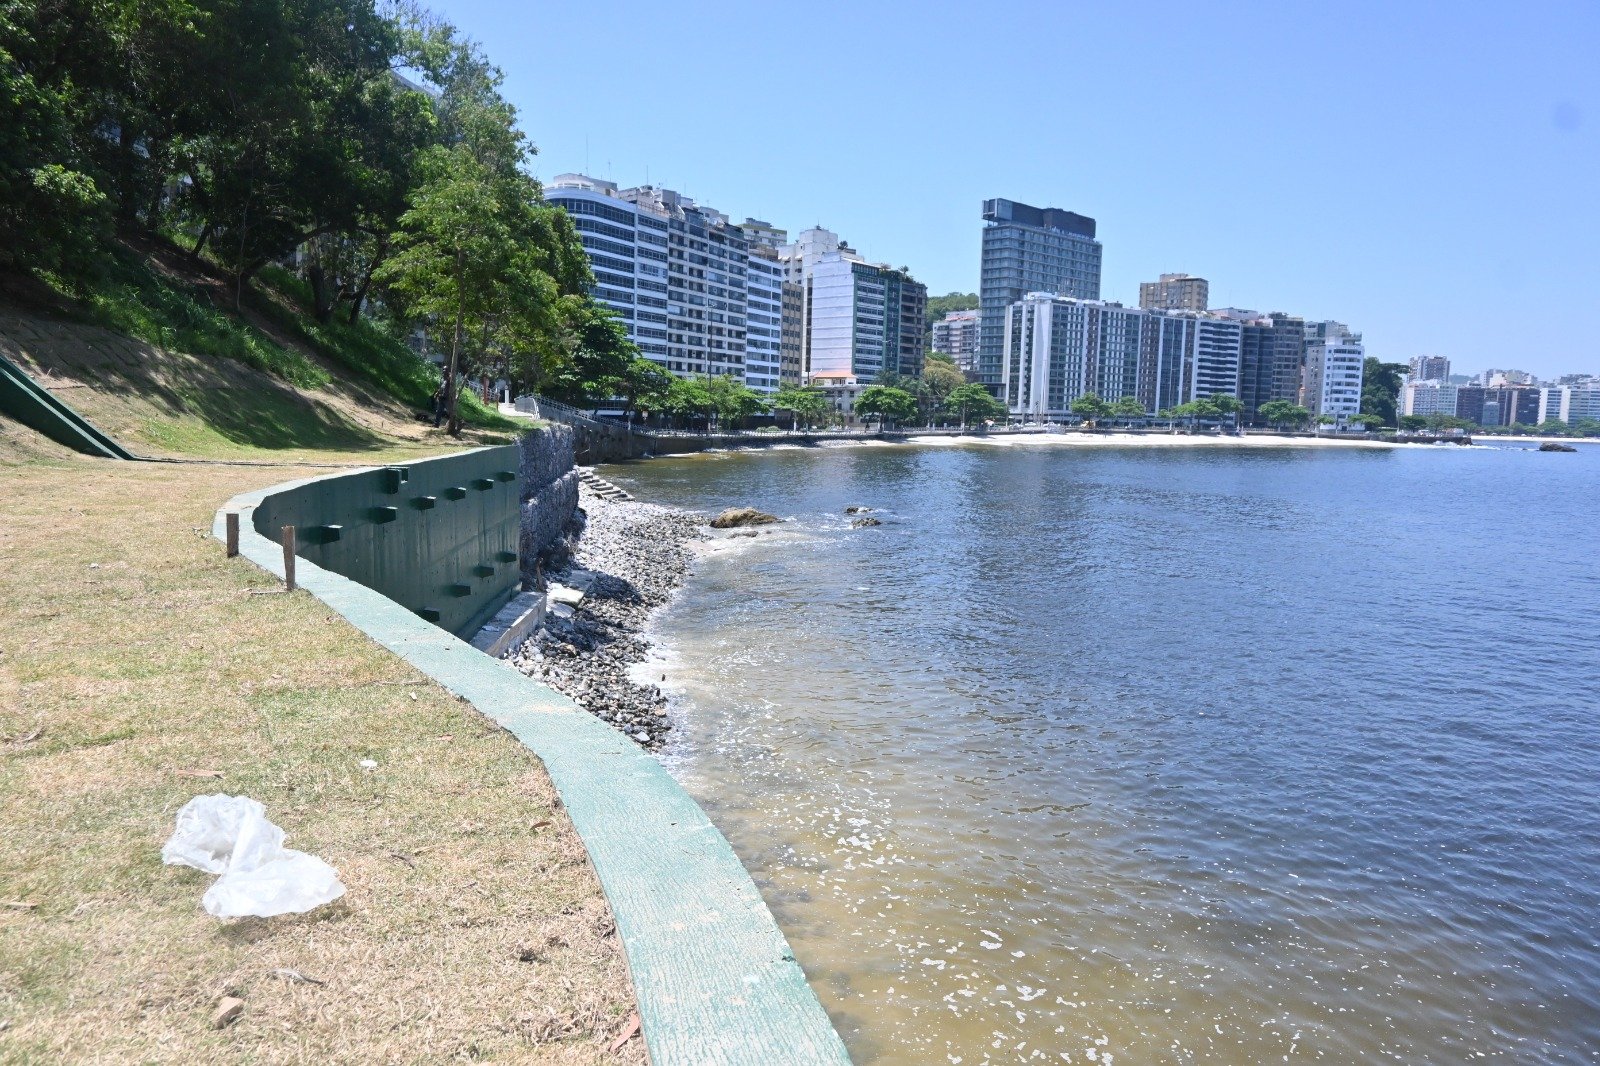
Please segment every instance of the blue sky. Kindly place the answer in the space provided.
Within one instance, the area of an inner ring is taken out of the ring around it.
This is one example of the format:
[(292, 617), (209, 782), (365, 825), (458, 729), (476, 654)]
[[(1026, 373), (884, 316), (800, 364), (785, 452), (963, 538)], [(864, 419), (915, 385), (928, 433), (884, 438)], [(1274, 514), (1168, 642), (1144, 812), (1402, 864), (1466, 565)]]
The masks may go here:
[(435, 0), (435, 10), (484, 44), (536, 145), (540, 178), (575, 169), (629, 184), (664, 184), (741, 220), (749, 214), (795, 231), (817, 222), (838, 232), (870, 258), (907, 266), (936, 293), (977, 290), (981, 200), (995, 195), (1095, 216), (1104, 248), (1103, 297), (1136, 304), (1138, 282), (1172, 270), (1210, 278), (1213, 303), (1339, 319), (1364, 331), (1369, 354), (1399, 361), (1420, 353), (1449, 355), (1459, 371), (1512, 366), (1544, 375), (1600, 370), (1600, 201), (1600, 1), (1514, 4), (1009, 4), (512, 2), (508, 0)]

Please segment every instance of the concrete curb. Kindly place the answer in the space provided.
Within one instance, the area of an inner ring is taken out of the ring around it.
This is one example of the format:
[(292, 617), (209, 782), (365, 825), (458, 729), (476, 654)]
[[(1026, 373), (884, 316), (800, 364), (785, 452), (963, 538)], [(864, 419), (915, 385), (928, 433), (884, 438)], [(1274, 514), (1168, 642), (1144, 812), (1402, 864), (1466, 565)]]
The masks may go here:
[[(698, 805), (650, 755), (565, 697), (369, 589), (300, 558), (296, 566), (299, 585), (385, 647), (507, 729), (544, 763), (585, 845), (616, 920), (638, 1003), (646, 1045), (653, 1066), (769, 1066), (773, 1064), (849, 1064), (848, 1054), (746, 870)], [(226, 512), (239, 513), (240, 554), (273, 575), (282, 576), (282, 548), (254, 531), (251, 512), (267, 497), (302, 481), (235, 496), (215, 516), (212, 535), (223, 540)]]

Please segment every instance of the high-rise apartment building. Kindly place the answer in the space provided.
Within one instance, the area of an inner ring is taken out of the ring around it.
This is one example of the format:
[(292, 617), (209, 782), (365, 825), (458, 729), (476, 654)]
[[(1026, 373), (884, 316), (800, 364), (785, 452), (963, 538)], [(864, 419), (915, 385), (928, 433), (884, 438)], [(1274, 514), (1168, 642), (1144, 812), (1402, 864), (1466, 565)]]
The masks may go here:
[(1486, 426), (1536, 425), (1540, 420), (1542, 393), (1539, 388), (1529, 385), (1504, 385), (1485, 388), (1483, 395), (1483, 410), (1478, 420), (1479, 424)]
[(1242, 323), (1219, 315), (1139, 309), (1045, 293), (1032, 293), (1011, 305), (1003, 335), (1000, 395), (1013, 414), (1037, 418), (1061, 417), (1069, 412), (1072, 401), (1089, 392), (1111, 401), (1127, 396), (1135, 396), (1150, 414), (1212, 395), (1235, 395), (1240, 369)]
[(1538, 422), (1558, 421), (1570, 424), (1582, 420), (1600, 421), (1600, 382), (1549, 387), (1541, 390)]
[[(743, 231), (723, 214), (672, 191), (648, 186), (620, 190), (615, 183), (577, 174), (558, 175), (546, 189), (546, 199), (571, 213), (596, 279), (594, 297), (620, 315), (642, 353), (676, 375), (708, 374), (746, 376), (749, 247)], [(753, 381), (766, 382), (777, 364), (764, 349)]]
[(1241, 344), (1239, 378), (1236, 394), (1243, 406), (1240, 419), (1247, 424), (1261, 424), (1266, 421), (1258, 415), (1261, 405), (1273, 401), (1297, 402), (1298, 398), (1305, 341), (1305, 327), (1302, 319), (1279, 312), (1267, 314), (1227, 307), (1211, 312), (1241, 323)]
[(999, 395), (1005, 354), (1005, 328), (1012, 306), (1030, 293), (1050, 293), (1087, 300), (1100, 299), (1101, 247), (1093, 218), (1054, 208), (1040, 208), (1000, 198), (984, 201), (980, 287), (979, 351), (976, 366), (976, 379)]
[(980, 316), (978, 310), (949, 311), (943, 318), (932, 325), (932, 350), (950, 356), (963, 372), (972, 373), (975, 369), (978, 350), (979, 320)]
[(750, 246), (748, 258), (745, 371), (744, 379), (747, 386), (761, 393), (775, 393), (781, 381), (784, 271), (775, 249), (765, 243)]
[(1444, 415), (1453, 416), (1457, 415), (1460, 386), (1436, 379), (1419, 379), (1408, 381), (1403, 384), (1397, 404), (1397, 414), (1401, 416), (1413, 415), (1418, 416)]
[(1365, 357), (1360, 334), (1351, 332), (1343, 323), (1324, 321), (1305, 323), (1306, 344), (1300, 403), (1314, 416), (1331, 415), (1341, 421), (1360, 412)]
[[(801, 286), (790, 278), (788, 264), (781, 259), (778, 251), (787, 244), (787, 232), (764, 221), (747, 217), (740, 227), (747, 239), (752, 260), (761, 259), (764, 265), (757, 267), (752, 263), (752, 282), (769, 286), (773, 270), (777, 274), (779, 310), (777, 332), (777, 385), (799, 385), (801, 381), (801, 344), (804, 310)], [(769, 329), (769, 324), (762, 322), (761, 329)], [(758, 337), (752, 325), (751, 337)]]
[(1144, 309), (1186, 310), (1198, 312), (1208, 310), (1209, 284), (1206, 279), (1183, 273), (1163, 273), (1157, 282), (1140, 283), (1139, 306)]
[(1448, 381), (1450, 376), (1450, 360), (1445, 356), (1413, 356), (1409, 362), (1409, 370), (1408, 379), (1416, 381)]
[(800, 371), (802, 380), (871, 384), (883, 373), (920, 374), (926, 335), (926, 287), (902, 270), (866, 262), (834, 233), (817, 227), (802, 232), (795, 241), (778, 250), (789, 282), (799, 288), (801, 302)]

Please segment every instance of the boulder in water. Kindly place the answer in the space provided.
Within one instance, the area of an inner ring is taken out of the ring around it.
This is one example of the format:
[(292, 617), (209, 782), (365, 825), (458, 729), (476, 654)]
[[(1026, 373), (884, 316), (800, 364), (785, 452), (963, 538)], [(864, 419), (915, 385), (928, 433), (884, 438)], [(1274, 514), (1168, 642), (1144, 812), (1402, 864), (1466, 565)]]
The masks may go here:
[(1555, 441), (1548, 441), (1541, 444), (1538, 450), (1542, 452), (1575, 452), (1578, 450), (1573, 446)]
[(768, 524), (780, 521), (776, 516), (749, 507), (727, 508), (709, 523), (712, 528), (721, 529)]
[(860, 528), (881, 526), (882, 523), (880, 519), (873, 517), (866, 517), (856, 519), (851, 522), (851, 528)]

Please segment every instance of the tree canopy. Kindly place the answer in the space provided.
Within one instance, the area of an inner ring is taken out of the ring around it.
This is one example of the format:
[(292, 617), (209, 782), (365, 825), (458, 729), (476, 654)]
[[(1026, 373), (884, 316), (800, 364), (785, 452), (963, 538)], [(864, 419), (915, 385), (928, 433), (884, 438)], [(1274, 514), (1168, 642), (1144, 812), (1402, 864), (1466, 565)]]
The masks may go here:
[(854, 411), (860, 416), (875, 416), (894, 422), (910, 421), (918, 414), (917, 400), (912, 394), (900, 388), (874, 384), (863, 389), (854, 404)]
[(979, 296), (975, 293), (951, 292), (942, 296), (930, 296), (926, 303), (925, 314), (929, 341), (931, 345), (931, 328), (933, 323), (940, 320), (949, 312), (961, 310), (974, 310), (979, 308)]
[(1365, 358), (1364, 365), (1360, 414), (1376, 416), (1380, 425), (1397, 426), (1397, 405), (1405, 374), (1409, 368), (1404, 364), (1383, 362), (1371, 356)]
[(620, 373), (635, 353), (619, 323), (590, 298), (588, 260), (566, 213), (547, 205), (528, 169), (533, 149), (500, 89), (502, 77), (477, 45), (409, 0), (378, 6), (374, 0), (78, 0), (0, 0), (0, 88), (8, 112), (0, 127), (0, 269), (37, 274), (69, 286), (92, 274), (118, 232), (181, 239), (192, 256), (203, 256), (228, 279), (228, 303), (237, 312), (263, 266), (291, 260), (310, 290), (311, 313), (324, 323), (338, 311), (353, 321), (378, 297), (398, 337), (420, 328), (446, 359), (452, 408), (459, 377), (499, 375), (528, 386), (549, 383), (569, 397), (591, 394)]

